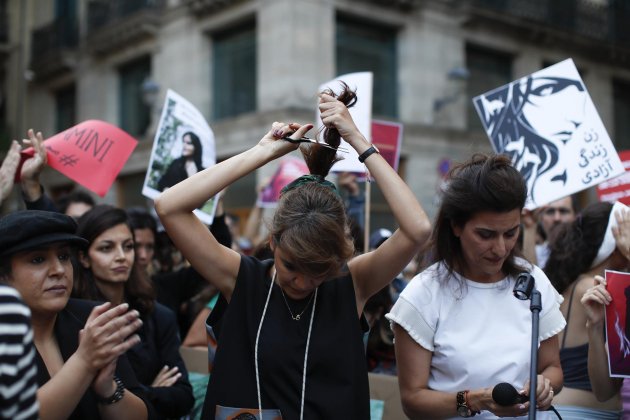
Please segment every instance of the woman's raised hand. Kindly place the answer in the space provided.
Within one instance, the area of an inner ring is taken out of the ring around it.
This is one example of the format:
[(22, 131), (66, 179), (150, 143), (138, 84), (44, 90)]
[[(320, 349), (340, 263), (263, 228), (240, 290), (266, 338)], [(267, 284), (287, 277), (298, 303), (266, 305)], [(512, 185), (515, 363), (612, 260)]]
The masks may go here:
[(138, 335), (132, 335), (142, 324), (137, 311), (129, 311), (129, 306), (125, 303), (111, 308), (111, 303), (105, 303), (94, 308), (80, 333), (77, 355), (81, 357), (88, 369), (95, 374), (109, 364), (113, 362), (122, 354), (141, 341)]
[(298, 139), (304, 136), (309, 130), (313, 128), (313, 124), (308, 124), (302, 125), (298, 123), (291, 123), (287, 124), (282, 122), (274, 122), (271, 128), (259, 142), (258, 145), (265, 147), (272, 147), (274, 152), (274, 157), (279, 157), (297, 149), (301, 143), (293, 143), (282, 139), (290, 134), (290, 138)]
[(604, 319), (604, 308), (613, 300), (610, 294), (606, 289), (606, 280), (602, 276), (596, 275), (594, 279), (595, 284), (585, 292), (581, 299), (581, 303), (585, 308), (587, 319), (590, 325), (598, 325), (602, 323)]
[(33, 147), (35, 153), (33, 156), (25, 160), (21, 169), (21, 179), (39, 182), (39, 175), (45, 167), (47, 162), (47, 154), (46, 149), (43, 143), (44, 141), (42, 133), (40, 132), (35, 133), (33, 129), (28, 129), (28, 139), (23, 139), (23, 143), (25, 147)]
[(324, 125), (329, 128), (333, 128), (337, 129), (342, 138), (354, 147), (355, 143), (355, 140), (359, 140), (363, 137), (356, 126), (348, 109), (342, 102), (327, 94), (321, 93), (319, 101), (319, 109), (321, 118)]
[(622, 254), (626, 259), (630, 260), (630, 210), (626, 209), (622, 209), (615, 212), (615, 217), (617, 222), (617, 226), (612, 227), (612, 232), (615, 239), (617, 248)]

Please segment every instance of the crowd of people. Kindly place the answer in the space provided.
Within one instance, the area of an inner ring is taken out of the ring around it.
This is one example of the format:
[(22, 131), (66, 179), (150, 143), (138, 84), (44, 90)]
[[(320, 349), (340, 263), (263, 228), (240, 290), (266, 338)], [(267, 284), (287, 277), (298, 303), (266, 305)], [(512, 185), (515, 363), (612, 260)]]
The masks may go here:
[[(183, 155), (168, 171), (154, 208), (121, 208), (97, 202), (80, 188), (53, 201), (39, 180), (48, 158), (42, 135), (30, 129), (22, 146), (14, 141), (0, 168), (0, 204), (11, 192), (17, 177), (25, 208), (0, 217), (0, 418), (230, 419), (370, 419), (369, 372), (397, 375), (404, 412), (409, 418), (517, 418), (535, 409), (542, 419), (621, 419), (623, 380), (609, 376), (603, 309), (613, 301), (605, 280), (605, 270), (626, 271), (630, 257), (630, 210), (618, 203), (595, 203), (580, 209), (576, 197), (566, 197), (532, 211), (524, 210), (528, 191), (525, 180), (507, 156), (476, 154), (449, 170), (433, 224), (411, 190), (357, 128), (349, 111), (358, 98), (346, 85), (338, 95), (329, 89), (318, 96), (325, 144), (297, 142), (313, 129), (313, 124), (275, 122), (252, 148), (205, 169), (196, 157), (201, 147), (194, 133), (186, 133)], [(300, 150), (310, 172), (285, 186), (271, 217), (265, 221), (261, 207), (253, 206), (242, 233), (220, 197), (212, 225), (206, 226), (192, 213), (212, 197), (225, 195), (232, 183), (295, 150)], [(355, 150), (382, 192), (398, 228), (374, 230), (364, 251), (364, 195), (355, 174), (339, 173), (336, 185), (326, 179), (338, 156), (341, 137)], [(531, 276), (541, 297), (536, 365), (531, 364), (531, 303), (514, 298), (513, 289), (524, 273)], [(212, 373), (202, 381), (190, 375), (180, 353), (181, 345), (208, 348)], [(516, 388), (511, 402), (499, 401), (492, 391), (502, 382)], [(20, 163), (20, 147), (32, 147), (35, 154)]]

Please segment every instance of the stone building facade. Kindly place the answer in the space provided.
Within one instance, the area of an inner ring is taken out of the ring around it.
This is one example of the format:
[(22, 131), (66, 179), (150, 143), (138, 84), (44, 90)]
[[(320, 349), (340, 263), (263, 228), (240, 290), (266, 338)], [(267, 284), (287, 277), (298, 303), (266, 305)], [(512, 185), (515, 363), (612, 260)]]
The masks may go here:
[[(0, 134), (4, 151), (10, 138), (21, 137), (29, 126), (50, 135), (87, 119), (100, 119), (120, 126), (138, 139), (140, 143), (104, 200), (124, 207), (149, 204), (140, 194), (161, 105), (167, 89), (173, 89), (200, 108), (215, 132), (218, 159), (227, 158), (253, 145), (274, 121), (313, 121), (318, 85), (340, 74), (366, 70), (374, 72), (374, 118), (404, 123), (404, 134), (400, 172), (431, 215), (435, 212), (441, 169), (476, 152), (490, 152), (490, 145), (473, 110), (471, 97), (568, 57), (573, 58), (609, 132), (618, 149), (630, 148), (630, 5), (624, 0), (54, 0), (0, 0)], [(272, 170), (268, 168), (236, 184), (226, 196), (226, 206), (245, 215), (255, 199), (255, 184)], [(376, 186), (373, 198), (373, 226), (391, 226), (392, 221)], [(43, 178), (47, 191), (54, 196), (70, 188), (73, 183), (52, 170)], [(584, 202), (596, 199), (593, 191), (583, 193)], [(19, 207), (18, 194), (5, 206)]]

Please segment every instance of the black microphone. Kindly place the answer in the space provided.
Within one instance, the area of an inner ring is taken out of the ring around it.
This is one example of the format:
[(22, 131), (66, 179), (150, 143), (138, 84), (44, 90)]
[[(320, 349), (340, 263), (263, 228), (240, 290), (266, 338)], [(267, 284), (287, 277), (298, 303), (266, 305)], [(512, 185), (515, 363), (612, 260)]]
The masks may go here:
[(525, 272), (520, 274), (517, 278), (513, 291), (514, 296), (520, 300), (527, 300), (531, 298), (531, 295), (535, 285), (535, 279), (529, 272)]
[(510, 384), (505, 382), (497, 384), (493, 389), (492, 394), (493, 400), (498, 404), (502, 406), (508, 406), (516, 404), (521, 404), (525, 402), (529, 401), (529, 397), (525, 395), (521, 394)]

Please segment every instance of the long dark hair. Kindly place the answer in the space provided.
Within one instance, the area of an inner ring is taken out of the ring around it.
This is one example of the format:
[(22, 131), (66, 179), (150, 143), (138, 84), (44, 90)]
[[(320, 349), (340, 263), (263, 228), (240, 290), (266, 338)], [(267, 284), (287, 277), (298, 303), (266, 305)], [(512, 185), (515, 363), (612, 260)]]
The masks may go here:
[(194, 161), (198, 171), (200, 171), (204, 169), (202, 165), (202, 146), (201, 142), (199, 138), (195, 133), (191, 132), (186, 132), (182, 137), (182, 142), (184, 137), (188, 135), (191, 139), (194, 149), (193, 155), (192, 157)]
[[(94, 240), (105, 231), (121, 224), (126, 224), (133, 236), (133, 230), (130, 224), (127, 214), (124, 210), (108, 205), (98, 205), (80, 217), (78, 221), (77, 235), (86, 239), (91, 246)], [(134, 264), (129, 278), (125, 283), (124, 287), (125, 297), (132, 308), (138, 310), (142, 316), (150, 314), (154, 308), (155, 292), (150, 282), (139, 273), (134, 260)], [(103, 300), (103, 296), (98, 289), (91, 270), (82, 266), (82, 264), (76, 264), (77, 268), (72, 296), (84, 299), (95, 300)]]
[[(524, 179), (512, 165), (509, 157), (502, 155), (491, 155), (475, 154), (467, 161), (452, 168), (447, 175), (441, 203), (435, 223), (430, 243), (433, 249), (433, 262), (442, 261), (451, 275), (455, 268), (466, 267), (460, 240), (453, 232), (453, 225), (463, 227), (476, 213), (485, 211), (502, 212), (508, 212), (517, 209), (521, 211), (525, 204), (527, 190)], [(503, 264), (502, 271), (508, 275), (517, 275), (526, 269), (515, 261), (517, 251), (515, 247)]]
[(550, 255), (545, 268), (545, 272), (558, 292), (562, 293), (582, 274), (589, 271), (605, 235), (613, 205), (607, 202), (599, 202), (587, 206), (573, 222), (561, 225), (554, 233), (554, 238), (550, 245)]
[[(354, 253), (354, 247), (346, 215), (344, 203), (336, 190), (328, 184), (316, 181), (303, 183), (290, 189), (282, 194), (270, 226), (270, 233), (276, 246), (280, 246), (299, 271), (305, 274), (317, 277), (321, 276), (334, 277), (340, 274), (344, 265)], [(335, 162), (340, 160), (335, 150), (315, 144), (309, 144), (300, 148), (311, 175), (317, 175), (322, 182)], [(339, 97), (329, 90), (325, 92), (343, 102), (349, 108), (356, 102), (356, 93), (343, 84), (343, 89)], [(323, 137), (326, 143), (334, 148), (339, 146), (341, 138), (338, 131), (333, 128), (325, 128)]]

